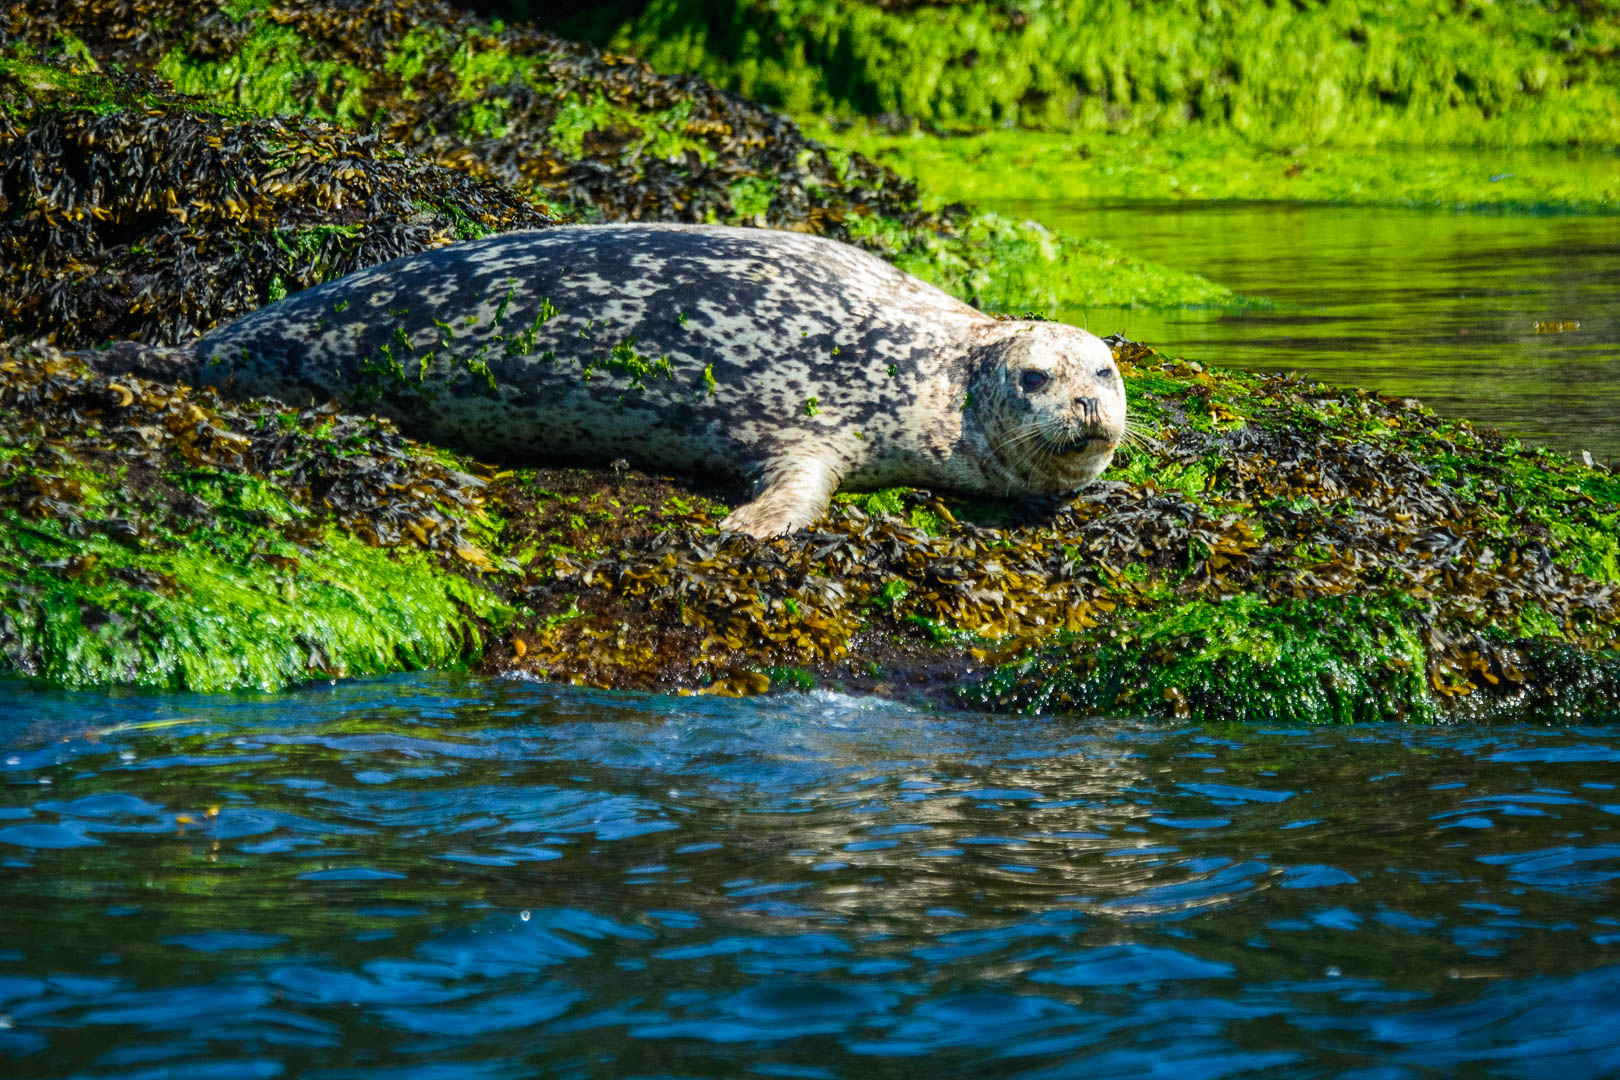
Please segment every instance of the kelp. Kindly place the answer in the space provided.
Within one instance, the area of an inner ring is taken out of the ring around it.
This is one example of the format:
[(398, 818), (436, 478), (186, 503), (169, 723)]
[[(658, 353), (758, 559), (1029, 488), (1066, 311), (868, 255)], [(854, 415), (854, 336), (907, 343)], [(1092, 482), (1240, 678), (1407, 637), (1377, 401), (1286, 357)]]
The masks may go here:
[(0, 63), (0, 329), (73, 347), (123, 339), (175, 344), (296, 290), (399, 256), (486, 233), (546, 226), (554, 218), (503, 185), (402, 153), (375, 134), (355, 134), (320, 121), (257, 118), (173, 92), (157, 81), (134, 75), (76, 74), (49, 64)]

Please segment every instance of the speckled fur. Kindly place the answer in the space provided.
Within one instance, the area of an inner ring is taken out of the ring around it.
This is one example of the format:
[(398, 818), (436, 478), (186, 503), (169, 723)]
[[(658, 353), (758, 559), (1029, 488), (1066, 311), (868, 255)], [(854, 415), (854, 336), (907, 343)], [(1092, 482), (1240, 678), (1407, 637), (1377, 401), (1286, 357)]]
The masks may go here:
[[(1093, 478), (1109, 461), (1126, 417), (1123, 390), (1107, 347), (1087, 332), (1060, 324), (996, 321), (870, 255), (827, 239), (792, 233), (705, 226), (609, 225), (510, 233), (408, 256), (294, 295), (204, 336), (185, 359), (192, 380), (297, 404), (331, 398), (393, 418), (414, 437), (509, 461), (629, 459), (658, 469), (738, 476), (755, 482), (757, 499), (732, 515), (726, 526), (762, 536), (791, 531), (817, 520), (835, 489), (911, 484), (999, 495), (1073, 490)], [(1032, 366), (1050, 377), (1038, 393), (1021, 388), (1019, 374)], [(1073, 438), (1090, 433), (1097, 438), (1076, 449)]]

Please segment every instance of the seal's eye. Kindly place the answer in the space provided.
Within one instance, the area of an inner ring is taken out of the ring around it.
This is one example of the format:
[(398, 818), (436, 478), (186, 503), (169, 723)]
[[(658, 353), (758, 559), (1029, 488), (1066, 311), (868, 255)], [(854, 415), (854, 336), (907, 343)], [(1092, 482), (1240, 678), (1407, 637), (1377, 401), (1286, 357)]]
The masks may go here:
[(1096, 369), (1095, 374), (1096, 377), (1104, 379), (1112, 377), (1115, 373), (1111, 366), (1105, 366)]
[(1020, 377), (1019, 384), (1024, 391), (1032, 393), (1038, 391), (1048, 383), (1049, 379), (1048, 375), (1038, 370), (1026, 370)]

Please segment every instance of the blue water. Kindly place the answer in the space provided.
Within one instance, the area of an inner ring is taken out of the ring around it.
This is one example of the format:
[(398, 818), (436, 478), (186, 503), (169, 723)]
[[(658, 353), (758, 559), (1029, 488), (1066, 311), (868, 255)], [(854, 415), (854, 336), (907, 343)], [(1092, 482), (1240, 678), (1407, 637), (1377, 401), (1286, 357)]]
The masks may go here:
[(744, 701), (621, 695), (454, 676), (422, 676), (317, 688), (269, 699), (62, 694), (15, 682), (0, 685), (0, 1075), (8, 1077), (909, 1077), (1599, 1077), (1620, 1075), (1620, 733), (1612, 729), (1446, 728), (1267, 729), (936, 713), (819, 692)]

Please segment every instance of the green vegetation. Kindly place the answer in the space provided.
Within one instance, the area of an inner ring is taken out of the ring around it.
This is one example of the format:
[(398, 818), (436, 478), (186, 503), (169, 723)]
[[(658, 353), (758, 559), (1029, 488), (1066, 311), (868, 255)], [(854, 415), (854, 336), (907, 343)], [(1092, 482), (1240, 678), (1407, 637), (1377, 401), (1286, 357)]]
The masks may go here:
[[(1620, 143), (1620, 10), (1609, 4), (1425, 3), (1300, 5), (1248, 0), (1230, 4), (1096, 2), (903, 4), (793, 0), (766, 5), (739, 0), (654, 0), (630, 17), (622, 7), (563, 22), (564, 32), (642, 56), (661, 70), (690, 71), (797, 116), (825, 141), (893, 166), (935, 199), (1001, 206), (1013, 201), (1267, 199), (1518, 212), (1613, 212), (1620, 203), (1620, 167), (1611, 150)], [(1583, 158), (1548, 151), (1570, 147), (1597, 148)]]
[(1069, 203), (1200, 200), (1267, 200), (1528, 213), (1620, 213), (1620, 158), (1610, 152), (1396, 147), (1269, 146), (1226, 131), (1184, 131), (1155, 136), (998, 131), (952, 138), (888, 133), (865, 122), (817, 131), (818, 136), (890, 166), (936, 198), (997, 205), (1034, 201)]
[(1263, 719), (1269, 722), (1339, 723), (1436, 720), (1444, 715), (1426, 681), (1429, 655), (1398, 599), (1369, 604), (1360, 598), (1267, 602), (1244, 594), (1216, 604), (1203, 599), (1167, 606), (1151, 618), (1124, 620), (1107, 635), (1060, 634), (1060, 645), (1009, 665), (961, 695), (965, 702), (994, 707), (1016, 706), (1034, 711), (1130, 714), (1165, 712), (1208, 720)]
[(503, 185), (415, 157), (330, 123), (255, 117), (228, 103), (185, 97), (155, 79), (124, 73), (73, 70), (34, 61), (0, 62), (0, 220), (0, 334), (46, 338), (64, 346), (89, 346), (126, 338), (173, 344), (305, 287), (467, 235), (546, 225), (552, 220), (527, 199)]
[(28, 522), (10, 510), (0, 514), (0, 560), (8, 576), (0, 606), (14, 621), (14, 639), (5, 643), (11, 654), (32, 659), (23, 669), (69, 688), (113, 684), (208, 691), (250, 689), (275, 690), (316, 677), (376, 674), (406, 669), (454, 666), (478, 660), (484, 638), (472, 611), (499, 609), (480, 588), (433, 568), (423, 558), (396, 558), (336, 532), (326, 532), (313, 546), (265, 545), (266, 532), (231, 520), (230, 511), (242, 509), (227, 502), (214, 506), (221, 523), (158, 537), (167, 542), (143, 552), (104, 538), (70, 537), (57, 525)]
[[(49, 352), (12, 353), (0, 362), (0, 646), (5, 665), (68, 686), (123, 684), (196, 690), (277, 689), (314, 677), (368, 674), (476, 662), (488, 632), (505, 624), (513, 613), (467, 570), (492, 565), (478, 546), (494, 529), (459, 473), (374, 422), (268, 405), (233, 408), (208, 395), (145, 382), (89, 376), (80, 365)], [(388, 487), (402, 469), (412, 476), (414, 490), (402, 493)]]
[(1394, 3), (1276, 4), (1255, 0), (1212, 5), (1191, 0), (1145, 5), (1124, 0), (1053, 0), (1041, 3), (874, 4), (831, 0), (783, 0), (768, 5), (739, 0), (653, 0), (632, 20), (611, 9), (562, 23), (563, 32), (644, 57), (660, 70), (689, 72), (795, 115), (894, 116), (958, 131), (1008, 125), (1055, 130), (1160, 134), (1189, 129), (1225, 129), (1264, 141), (1359, 146), (1389, 144), (1510, 146), (1619, 144), (1620, 13), (1609, 3)]
[(351, 124), (365, 117), (363, 94), (370, 77), (359, 67), (327, 60), (310, 60), (301, 55), (302, 39), (292, 28), (257, 19), (253, 30), (241, 39), (238, 52), (214, 63), (196, 63), (181, 49), (170, 50), (156, 65), (155, 73), (173, 84), (178, 92), (212, 99), (229, 101), (251, 112), (266, 116), (300, 113)]
[(1127, 255), (1107, 242), (1059, 235), (1037, 222), (984, 213), (967, 220), (956, 237), (945, 239), (919, 232), (896, 244), (895, 265), (989, 312), (1019, 313), (1067, 308), (1129, 307), (1207, 307), (1236, 308), (1260, 304), (1200, 276)]
[[(1131, 258), (1102, 244), (1057, 237), (1036, 226), (920, 199), (912, 186), (869, 160), (808, 140), (778, 117), (705, 88), (682, 86), (639, 66), (576, 56), (579, 48), (527, 28), (480, 24), (426, 0), (408, 5), (416, 24), (403, 35), (380, 32), (375, 12), (226, 6), (234, 32), (221, 39), (201, 8), (171, 0), (155, 5), (159, 24), (92, 2), (57, 12), (57, 33), (96, 33), (100, 62), (152, 73), (205, 100), (264, 116), (316, 118), (352, 128), (380, 125), (386, 146), (416, 153), (482, 178), (494, 174), (537, 203), (585, 220), (674, 219), (804, 228), (865, 246), (965, 300), (996, 310), (1019, 311), (1080, 306), (1239, 306), (1244, 299), (1201, 277)], [(40, 50), (56, 48), (50, 19), (26, 23)], [(305, 284), (283, 275), (281, 288)]]

